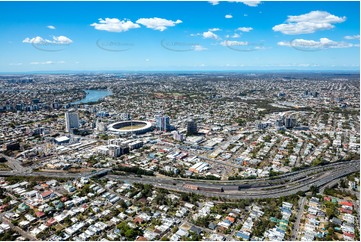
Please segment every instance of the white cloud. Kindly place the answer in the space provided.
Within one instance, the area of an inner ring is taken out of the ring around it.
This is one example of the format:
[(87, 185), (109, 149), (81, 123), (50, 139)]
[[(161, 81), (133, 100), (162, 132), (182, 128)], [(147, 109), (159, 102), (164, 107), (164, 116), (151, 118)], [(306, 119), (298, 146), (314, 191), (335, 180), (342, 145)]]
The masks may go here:
[(111, 32), (125, 32), (131, 29), (138, 28), (140, 28), (140, 25), (132, 22), (132, 21), (126, 19), (122, 20), (120, 20), (116, 18), (104, 18), (106, 19), (99, 18), (99, 23), (94, 23), (89, 25), (92, 26), (97, 30), (99, 30)]
[(189, 35), (193, 37), (196, 36), (203, 36), (205, 38), (210, 38), (217, 39), (220, 37), (214, 33), (212, 32), (221, 31), (221, 29), (219, 28), (211, 28), (210, 30), (209, 28), (207, 32), (203, 32), (201, 35), (201, 33), (191, 34)]
[(56, 27), (54, 26), (50, 25), (48, 26), (47, 27), (47, 28), (52, 29), (56, 29)]
[(46, 43), (44, 39), (42, 37), (38, 36), (35, 37), (30, 39), (31, 38), (27, 38), (29, 37), (26, 38), (21, 42), (26, 43), (38, 44), (41, 43)]
[(56, 61), (58, 62), (50, 61), (45, 61), (41, 62), (31, 62), (28, 64), (35, 65), (42, 65), (57, 64), (63, 64), (67, 62), (63, 61)]
[(327, 38), (320, 38), (320, 40), (318, 41), (313, 40), (297, 39), (292, 40), (294, 41), (287, 42), (283, 41), (276, 43), (280, 46), (295, 47), (293, 48), (300, 49), (309, 50), (316, 49), (337, 48), (342, 48), (359, 47), (359, 45), (351, 44), (352, 43), (340, 42), (334, 41)]
[(146, 58), (148, 59), (145, 59), (146, 62), (150, 62), (150, 59)]
[(240, 2), (246, 5), (251, 7), (255, 7), (259, 5), (261, 2), (262, 1), (252, 1), (254, 0), (246, 1), (248, 0), (244, 1), (240, 1), (237, 0), (233, 1), (228, 1), (231, 2)]
[(53, 39), (51, 40), (41, 38), (43, 37), (37, 36), (33, 38), (26, 38), (22, 41), (23, 43), (38, 44), (43, 44), (47, 43), (63, 45), (67, 44), (71, 44), (73, 41), (69, 38), (65, 36), (53, 36)]
[(239, 41), (235, 41), (225, 40), (226, 41), (222, 41), (220, 44), (223, 46), (244, 46), (248, 45), (248, 42)]
[(226, 14), (228, 15), (225, 15), (225, 18), (230, 19), (234, 17), (230, 14)]
[(219, 1), (212, 0), (208, 2), (213, 5), (218, 5), (219, 3)]
[(360, 39), (360, 35), (353, 35), (351, 36), (345, 36), (344, 38), (348, 40), (359, 40)]
[(136, 21), (137, 24), (141, 24), (147, 27), (148, 28), (156, 30), (163, 31), (167, 29), (167, 27), (172, 27), (178, 24), (182, 23), (182, 21), (180, 20), (173, 21), (156, 17), (152, 18), (141, 18)]
[(286, 23), (277, 25), (273, 27), (274, 31), (289, 35), (306, 34), (313, 33), (320, 30), (326, 30), (334, 28), (333, 24), (337, 23), (341, 23), (345, 21), (347, 17), (340, 17), (336, 16), (324, 11), (312, 11), (306, 14), (295, 16), (288, 16)]
[(53, 36), (53, 40), (52, 43), (59, 44), (69, 44), (73, 42), (72, 40), (65, 36), (57, 36), (59, 37)]
[(203, 51), (208, 49), (200, 45), (194, 45), (193, 48), (194, 51)]
[(204, 38), (209, 38), (218, 39), (218, 36), (211, 31), (206, 31), (208, 32), (203, 32), (203, 34), (202, 34)]
[[(231, 0), (227, 2), (231, 2), (242, 3), (248, 6), (254, 7), (258, 6), (261, 2), (262, 1), (246, 0)], [(219, 1), (216, 1), (212, 0), (208, 2), (213, 5), (218, 5), (219, 3)]]
[(31, 65), (41, 65), (54, 64), (54, 62), (52, 61), (45, 61), (43, 62), (30, 62)]
[(238, 30), (242, 32), (249, 32), (254, 29), (251, 27), (240, 27), (236, 30)]
[(319, 64), (315, 64), (303, 63), (290, 63), (288, 64), (282, 64), (268, 65), (264, 65), (262, 66), (273, 67), (316, 67), (320, 66)]
[(232, 38), (239, 38), (240, 36), (240, 34), (236, 33), (234, 34), (233, 34)]

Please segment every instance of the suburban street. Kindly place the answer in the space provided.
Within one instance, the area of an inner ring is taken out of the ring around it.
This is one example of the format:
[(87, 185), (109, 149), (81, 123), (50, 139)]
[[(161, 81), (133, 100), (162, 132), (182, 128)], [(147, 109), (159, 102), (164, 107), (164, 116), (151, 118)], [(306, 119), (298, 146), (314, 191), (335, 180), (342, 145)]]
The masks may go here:
[(24, 173), (29, 172), (31, 172), (32, 169), (30, 167), (26, 167), (22, 166), (21, 162), (18, 160), (14, 158), (7, 156), (3, 154), (0, 154), (0, 157), (4, 157), (7, 161), (7, 164), (12, 170)]
[(300, 226), (300, 222), (304, 211), (304, 206), (307, 200), (306, 197), (301, 197), (298, 204), (298, 211), (296, 216), (296, 220), (294, 224), (291, 236), (292, 241), (297, 239)]

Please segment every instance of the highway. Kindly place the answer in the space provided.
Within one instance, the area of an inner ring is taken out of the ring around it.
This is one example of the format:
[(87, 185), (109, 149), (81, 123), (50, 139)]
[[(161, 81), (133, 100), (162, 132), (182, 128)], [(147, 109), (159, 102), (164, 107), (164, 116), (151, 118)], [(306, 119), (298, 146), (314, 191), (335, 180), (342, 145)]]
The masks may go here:
[[(320, 187), (346, 175), (359, 171), (360, 164), (360, 160), (353, 160), (329, 164), (324, 166), (314, 167), (303, 170), (282, 175), (274, 179), (268, 178), (244, 180), (224, 181), (212, 181), (170, 178), (151, 176), (120, 175), (108, 174), (112, 170), (106, 169), (98, 172), (88, 173), (50, 172), (27, 172), (27, 170), (15, 171), (0, 171), (0, 176), (40, 176), (54, 178), (68, 178), (91, 177), (104, 173), (107, 178), (111, 179), (124, 181), (132, 183), (139, 183), (150, 184), (156, 187), (181, 192), (191, 192), (203, 195), (209, 197), (222, 197), (232, 199), (257, 198), (274, 198), (291, 195), (301, 191), (308, 191), (311, 186), (315, 186)], [(207, 188), (207, 191), (203, 190), (191, 189), (193, 187)], [(224, 192), (219, 191), (223, 188)]]
[[(107, 178), (135, 183), (141, 183), (150, 184), (156, 187), (181, 192), (191, 192), (203, 195), (209, 197), (222, 197), (230, 199), (261, 198), (274, 198), (292, 195), (300, 191), (308, 191), (312, 185), (318, 187), (328, 183), (335, 179), (339, 178), (358, 171), (360, 169), (356, 166), (352, 166), (348, 168), (343, 167), (319, 174), (311, 176), (310, 178), (299, 183), (290, 183), (282, 188), (272, 186), (266, 187), (263, 189), (245, 188), (238, 191), (234, 190), (232, 191), (218, 192), (208, 191), (192, 190), (184, 187), (185, 182), (175, 181), (176, 180), (171, 181), (153, 177), (142, 177), (141, 179), (138, 177), (126, 177), (115, 175), (107, 175)], [(198, 183), (194, 182), (192, 184), (196, 185)], [(217, 185), (221, 187), (221, 184)]]

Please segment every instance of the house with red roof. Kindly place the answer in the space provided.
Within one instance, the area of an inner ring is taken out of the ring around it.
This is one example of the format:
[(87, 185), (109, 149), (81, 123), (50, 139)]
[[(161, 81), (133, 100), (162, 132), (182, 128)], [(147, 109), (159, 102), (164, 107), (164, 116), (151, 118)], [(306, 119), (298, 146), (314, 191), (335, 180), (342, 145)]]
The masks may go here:
[(49, 218), (51, 219), (47, 220), (46, 225), (49, 227), (56, 223), (57, 221), (53, 218)]
[(345, 232), (343, 232), (343, 236), (345, 240), (354, 240), (355, 236), (353, 233)]
[(133, 221), (134, 224), (139, 224), (143, 223), (144, 220), (140, 217), (138, 215)]
[(138, 241), (148, 241), (145, 237), (141, 236), (140, 236), (135, 240)]
[(45, 216), (45, 213), (41, 211), (37, 211), (36, 213), (35, 211), (35, 214), (37, 218), (41, 218)]
[(42, 194), (41, 192), (41, 196), (44, 200), (48, 199), (52, 196), (53, 192), (54, 191), (48, 190), (46, 192), (45, 190)]
[(352, 214), (352, 210), (346, 209), (342, 207), (342, 208), (339, 209), (341, 213), (343, 213)]
[(351, 206), (353, 206), (352, 202), (348, 201), (342, 201), (338, 204), (345, 206), (353, 207)]

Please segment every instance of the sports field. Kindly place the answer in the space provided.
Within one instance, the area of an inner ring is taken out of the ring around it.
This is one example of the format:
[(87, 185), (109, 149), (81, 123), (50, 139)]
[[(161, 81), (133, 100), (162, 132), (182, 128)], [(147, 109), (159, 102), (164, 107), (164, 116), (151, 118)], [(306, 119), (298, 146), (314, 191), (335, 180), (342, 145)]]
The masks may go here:
[(123, 126), (125, 127), (118, 128), (118, 130), (134, 130), (142, 128), (146, 126), (146, 124), (134, 124), (136, 125)]

